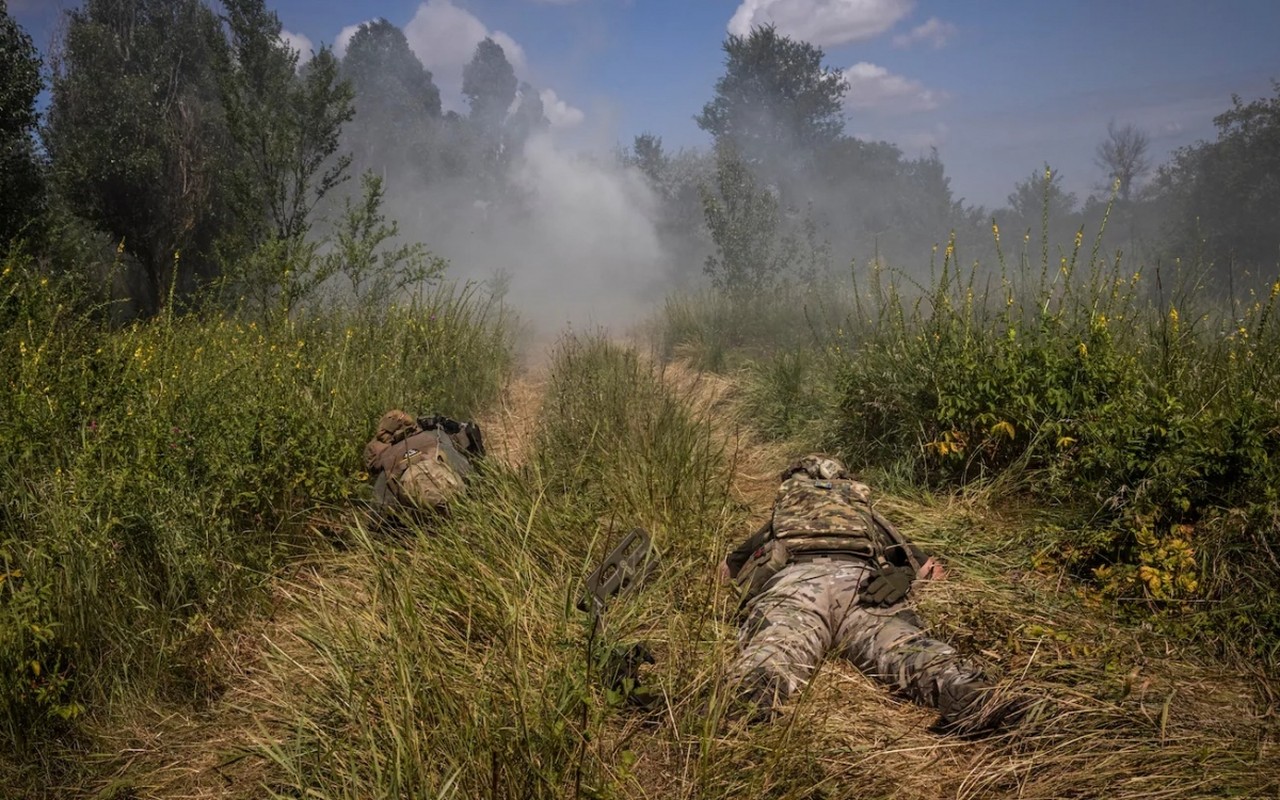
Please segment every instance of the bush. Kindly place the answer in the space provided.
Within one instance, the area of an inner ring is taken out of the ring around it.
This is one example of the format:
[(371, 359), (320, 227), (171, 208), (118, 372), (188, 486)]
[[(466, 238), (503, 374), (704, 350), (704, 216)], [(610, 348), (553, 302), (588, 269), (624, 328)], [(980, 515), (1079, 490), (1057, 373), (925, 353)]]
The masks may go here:
[(201, 698), (218, 689), (205, 657), (210, 636), (252, 608), (257, 589), (292, 547), (305, 543), (306, 522), (327, 507), (357, 497), (364, 488), (360, 450), (380, 412), (393, 405), (465, 416), (496, 396), (510, 362), (504, 312), (468, 288), (439, 287), (408, 307), (327, 311), (262, 326), (223, 315), (161, 317), (118, 330), (96, 324), (72, 292), (15, 258), (6, 263), (0, 285), (0, 370), (9, 378), (0, 403), (0, 488), (6, 501), (0, 513), (0, 725), (5, 739), (18, 745), (57, 719), (71, 719), (131, 692)]
[[(1148, 609), (1185, 611), (1187, 601), (1223, 599), (1213, 558), (1228, 558), (1238, 569), (1276, 571), (1259, 544), (1274, 538), (1273, 516), (1280, 482), (1280, 329), (1275, 308), (1280, 282), (1267, 286), (1246, 308), (1229, 313), (1211, 292), (1185, 276), (1169, 291), (1167, 276), (1151, 275), (1082, 251), (1082, 231), (1071, 252), (1033, 269), (1024, 255), (1019, 269), (958, 268), (951, 242), (933, 279), (925, 286), (873, 265), (840, 300), (825, 299), (827, 308), (852, 307), (842, 325), (814, 326), (813, 345), (799, 347), (784, 334), (754, 343), (744, 399), (746, 413), (774, 435), (840, 451), (855, 467), (901, 476), (934, 488), (997, 484), (1058, 508), (1061, 523), (1038, 534), (1045, 555), (1092, 575), (1109, 597), (1143, 600)], [(1268, 591), (1267, 612), (1243, 616), (1231, 610), (1231, 628), (1261, 647), (1274, 640), (1280, 598)], [(674, 300), (667, 307), (668, 330), (690, 331), (715, 319), (714, 305)], [(1224, 526), (1223, 513), (1254, 522)], [(721, 361), (733, 358), (732, 345), (726, 344)]]

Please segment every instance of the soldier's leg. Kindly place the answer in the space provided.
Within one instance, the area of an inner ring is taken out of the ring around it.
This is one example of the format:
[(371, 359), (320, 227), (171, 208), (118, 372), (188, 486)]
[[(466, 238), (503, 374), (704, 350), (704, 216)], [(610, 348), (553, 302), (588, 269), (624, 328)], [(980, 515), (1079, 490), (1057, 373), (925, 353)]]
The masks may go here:
[(846, 606), (836, 634), (836, 647), (840, 653), (851, 660), (866, 674), (889, 685), (916, 702), (939, 710), (944, 721), (959, 718), (989, 687), (979, 668), (961, 657), (952, 646), (923, 634), (918, 619), (904, 601), (884, 609), (859, 605), (855, 601)]
[(741, 653), (731, 668), (729, 676), (741, 702), (755, 705), (764, 715), (788, 699), (806, 684), (832, 642), (832, 628), (830, 618), (830, 585), (833, 569), (830, 565), (797, 564), (786, 567), (775, 579), (772, 584), (748, 603), (746, 620), (740, 633)]

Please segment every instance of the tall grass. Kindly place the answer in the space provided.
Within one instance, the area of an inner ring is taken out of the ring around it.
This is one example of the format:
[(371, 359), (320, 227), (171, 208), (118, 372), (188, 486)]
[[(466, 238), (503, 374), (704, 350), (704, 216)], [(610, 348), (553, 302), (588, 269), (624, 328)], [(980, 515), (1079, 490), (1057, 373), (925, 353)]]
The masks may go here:
[[(638, 355), (596, 338), (564, 340), (552, 364), (533, 458), (518, 471), (492, 463), (449, 517), (421, 529), (409, 549), (374, 536), (361, 538), (373, 578), (366, 589), (369, 602), (354, 617), (343, 599), (349, 587), (308, 606), (317, 623), (306, 635), (320, 659), (306, 685), (306, 703), (280, 697), (291, 734), (265, 751), (282, 773), (281, 797), (303, 789), (324, 798), (612, 796), (628, 783), (626, 741), (614, 728), (626, 721), (598, 679), (604, 654), (616, 643), (642, 636), (652, 641), (663, 668), (649, 677), (675, 698), (707, 681), (704, 641), (723, 636), (709, 627), (718, 589), (710, 576), (733, 512), (725, 506), (728, 478), (725, 455), (690, 408)], [(587, 573), (627, 529), (638, 524), (650, 529), (664, 566), (642, 593), (610, 609), (603, 629), (574, 607)]]
[(201, 701), (216, 696), (222, 685), (209, 645), (255, 605), (260, 588), (290, 551), (308, 546), (316, 531), (308, 522), (365, 491), (359, 452), (380, 412), (391, 406), (466, 415), (495, 396), (507, 373), (510, 350), (503, 311), (469, 288), (438, 288), (403, 308), (333, 310), (259, 324), (216, 313), (186, 316), (171, 313), (118, 330), (100, 322), (71, 289), (11, 258), (0, 279), (0, 370), (7, 384), (0, 403), (0, 615), (0, 742), (22, 751), (51, 735), (72, 732), (81, 716), (107, 714), (113, 703), (164, 697)]

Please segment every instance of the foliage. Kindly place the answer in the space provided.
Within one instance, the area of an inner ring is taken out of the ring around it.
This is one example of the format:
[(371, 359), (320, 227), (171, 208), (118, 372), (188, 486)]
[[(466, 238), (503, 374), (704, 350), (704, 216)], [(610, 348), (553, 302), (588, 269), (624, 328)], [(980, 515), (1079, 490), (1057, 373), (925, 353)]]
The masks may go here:
[(494, 175), (503, 156), (503, 130), (509, 109), (516, 98), (517, 82), (514, 71), (501, 46), (488, 37), (477, 45), (472, 58), (464, 68), (462, 91), (468, 102), (478, 169), (484, 175)]
[(661, 137), (650, 133), (643, 133), (636, 136), (633, 141), (632, 152), (627, 160), (639, 169), (654, 184), (661, 182), (663, 174), (668, 170), (671, 161), (664, 150)]
[(393, 220), (389, 225), (381, 209), (384, 195), (382, 179), (367, 172), (363, 177), (364, 194), (361, 203), (353, 204), (347, 199), (343, 217), (336, 229), (331, 251), (324, 256), (325, 261), (334, 265), (334, 272), (346, 276), (358, 306), (383, 309), (409, 288), (422, 288), (441, 279), (447, 267), (447, 261), (431, 255), (421, 243), (404, 243), (390, 249), (399, 234), (399, 226)]
[(304, 240), (270, 238), (238, 262), (226, 266), (221, 285), (228, 303), (268, 323), (288, 317), (298, 308), (334, 299), (333, 294), (342, 290), (333, 283), (338, 276), (346, 279), (342, 289), (349, 288), (356, 301), (364, 308), (375, 309), (387, 306), (409, 289), (422, 289), (441, 280), (448, 262), (430, 254), (420, 242), (398, 243), (399, 227), (395, 221), (388, 222), (383, 212), (384, 192), (382, 178), (367, 172), (362, 178), (362, 195), (359, 203), (345, 197), (343, 214), (328, 228), (325, 235)]
[(411, 50), (403, 31), (383, 19), (361, 24), (348, 44), (341, 65), (342, 78), (351, 84), (354, 95), (354, 119), (343, 130), (344, 147), (354, 153), (353, 170), (359, 173), (372, 169), (386, 180), (430, 180), (440, 172), (434, 148), (438, 134), (438, 121), (442, 114), (440, 94), (431, 74)]
[(1043, 169), (1032, 173), (1027, 179), (1016, 184), (1014, 191), (1007, 197), (1009, 215), (1003, 218), (1004, 227), (1019, 233), (1028, 233), (1034, 231), (1046, 232), (1051, 224), (1056, 230), (1070, 224), (1069, 220), (1076, 209), (1078, 200), (1074, 193), (1065, 191), (1062, 187), (1062, 177), (1060, 172), (1046, 164)]
[(799, 188), (783, 191), (808, 198), (814, 214), (842, 260), (890, 259), (916, 259), (924, 244), (944, 241), (950, 229), (962, 234), (983, 229), (982, 213), (967, 209), (953, 197), (946, 171), (936, 151), (920, 158), (906, 158), (900, 148), (888, 142), (871, 142), (843, 136), (820, 150), (816, 177), (803, 179)]
[(781, 34), (771, 25), (753, 28), (747, 36), (732, 34), (724, 41), (725, 73), (716, 82), (715, 96), (696, 118), (697, 125), (715, 138), (718, 145), (731, 145), (751, 164), (780, 161), (804, 163), (819, 148), (839, 137), (843, 130), (842, 99), (848, 87), (841, 73), (823, 66), (823, 50)]
[(717, 164), (715, 189), (703, 188), (702, 197), (706, 224), (717, 251), (706, 258), (705, 271), (716, 288), (737, 299), (754, 297), (777, 286), (784, 278), (795, 257), (798, 247), (796, 240), (784, 227), (778, 199), (768, 187), (759, 184), (747, 164), (730, 144), (722, 144), (717, 147)]
[(4, 0), (0, 0), (0, 248), (5, 248), (14, 238), (31, 236), (31, 225), (38, 220), (44, 203), (43, 170), (34, 150), (33, 135), (37, 125), (36, 99), (42, 88), (41, 61), (31, 39), (10, 15)]
[[(54, 64), (51, 101), (43, 137), (52, 166), (51, 179), (62, 204), (108, 233), (141, 267), (147, 283), (147, 295), (135, 299), (144, 310), (156, 310), (175, 284), (184, 292), (212, 272), (212, 243), (227, 214), (226, 182), (221, 178), (228, 166), (225, 129), (215, 74), (223, 48), (218, 19), (200, 0), (91, 0), (69, 14), (62, 55)], [(183, 275), (173, 272), (176, 265), (187, 268)]]
[(0, 279), (0, 360), (7, 387), (0, 397), (0, 576), (0, 736), (7, 750), (21, 748), (86, 713), (106, 713), (117, 700), (170, 697), (197, 700), (217, 694), (220, 680), (208, 649), (218, 634), (254, 608), (262, 585), (295, 547), (314, 547), (314, 517), (363, 496), (360, 449), (379, 413), (392, 406), (464, 416), (496, 396), (510, 361), (504, 313), (472, 289), (443, 286), (424, 293), (411, 304), (366, 310), (334, 308), (266, 328), (219, 314), (183, 317), (172, 312), (117, 331), (93, 322), (70, 289), (19, 260), (9, 260)]
[(1218, 275), (1229, 271), (1233, 262), (1261, 276), (1275, 275), (1280, 244), (1280, 227), (1275, 214), (1280, 205), (1280, 82), (1274, 83), (1275, 96), (1246, 103), (1238, 96), (1232, 96), (1233, 107), (1213, 119), (1218, 131), (1217, 140), (1179, 148), (1170, 163), (1160, 168), (1156, 181), (1159, 192), (1173, 207), (1169, 236), (1186, 252), (1202, 252), (1218, 262)]
[(234, 177), (238, 207), (244, 229), (241, 236), (249, 252), (273, 238), (290, 252), (301, 247), (313, 223), (312, 215), (318, 204), (349, 176), (350, 155), (338, 155), (341, 127), (353, 117), (351, 86), (340, 79), (338, 62), (328, 48), (322, 48), (297, 75), (298, 55), (280, 39), (281, 25), (275, 14), (266, 9), (262, 0), (227, 0), (228, 59), (222, 66), (222, 96), (238, 167)]
[(231, 283), (259, 303), (261, 314), (275, 307), (287, 315), (335, 272), (334, 265), (318, 259), (319, 244), (311, 234), (320, 204), (347, 179), (352, 156), (339, 153), (342, 126), (354, 117), (351, 86), (339, 77), (339, 63), (328, 48), (323, 48), (297, 73), (298, 54), (282, 42), (280, 20), (259, 0), (228, 0), (226, 4), (229, 45), (221, 71), (222, 97), (237, 165), (231, 177), (235, 192), (238, 226), (225, 232), (219, 242), (223, 269)]

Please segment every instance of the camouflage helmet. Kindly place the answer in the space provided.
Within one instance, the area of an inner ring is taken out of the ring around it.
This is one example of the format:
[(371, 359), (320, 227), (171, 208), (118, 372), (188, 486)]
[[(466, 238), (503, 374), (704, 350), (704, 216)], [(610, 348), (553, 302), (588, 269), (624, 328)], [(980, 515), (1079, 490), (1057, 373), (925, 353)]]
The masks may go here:
[(400, 433), (413, 427), (416, 423), (413, 417), (401, 410), (397, 409), (386, 412), (379, 420), (376, 436), (376, 440), (383, 443), (389, 443), (403, 437)]
[(848, 472), (842, 462), (824, 454), (809, 454), (794, 462), (781, 473), (780, 480), (785, 481), (797, 473), (802, 472), (817, 480), (827, 480), (849, 478)]

